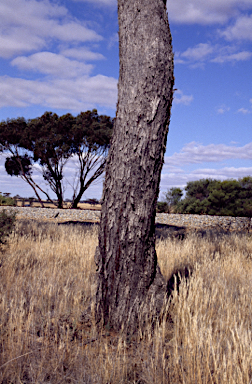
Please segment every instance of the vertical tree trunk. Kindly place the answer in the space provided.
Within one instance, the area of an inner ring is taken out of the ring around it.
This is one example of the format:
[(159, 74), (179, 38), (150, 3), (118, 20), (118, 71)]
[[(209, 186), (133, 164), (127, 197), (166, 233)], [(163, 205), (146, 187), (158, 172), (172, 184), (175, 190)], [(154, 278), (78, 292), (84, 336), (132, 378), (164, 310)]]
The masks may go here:
[(155, 318), (161, 309), (166, 291), (165, 283), (157, 262), (155, 247), (155, 218), (161, 171), (163, 163), (173, 95), (173, 56), (170, 29), (164, 0), (118, 0), (120, 71), (118, 93), (117, 115), (112, 142), (107, 161), (105, 180), (103, 190), (103, 201), (99, 237), (99, 245), (96, 250), (97, 278), (96, 309), (97, 322), (101, 320), (115, 329), (126, 328), (134, 330), (140, 322)]

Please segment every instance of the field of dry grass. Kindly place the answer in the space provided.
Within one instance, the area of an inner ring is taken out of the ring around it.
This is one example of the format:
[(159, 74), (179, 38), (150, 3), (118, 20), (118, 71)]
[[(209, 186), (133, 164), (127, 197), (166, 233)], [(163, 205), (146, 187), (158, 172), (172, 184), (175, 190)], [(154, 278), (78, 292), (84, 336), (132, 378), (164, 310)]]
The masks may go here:
[[(80, 203), (79, 203), (78, 206), (78, 208), (82, 209), (93, 210), (101, 210), (101, 204)], [(57, 205), (55, 205), (49, 202), (45, 201), (43, 201), (45, 209), (46, 208), (57, 208)], [(33, 201), (30, 206), (35, 207), (39, 207), (40, 209), (41, 205), (40, 202), (36, 201)], [(71, 203), (69, 202), (64, 202), (63, 207), (65, 208), (69, 208), (71, 207)], [(17, 200), (17, 205), (18, 207), (22, 207), (23, 205), (23, 201), (21, 200)], [(25, 200), (25, 204), (30, 204), (29, 201), (30, 200)]]
[(15, 231), (11, 236), (8, 249), (1, 255), (0, 278), (0, 382), (4, 384), (11, 383), (41, 383), (116, 384), (122, 383), (149, 384), (182, 384), (229, 384), (252, 383), (252, 247), (252, 238), (248, 235), (227, 235), (201, 238), (192, 234), (182, 241), (177, 239), (158, 240), (156, 248), (161, 269), (167, 280), (174, 271), (181, 270), (186, 266), (193, 272), (188, 280), (183, 279), (178, 291), (174, 291), (173, 295), (164, 308), (164, 316), (154, 330), (148, 329), (131, 338), (124, 338), (108, 329), (98, 330), (93, 320), (91, 298), (95, 291), (94, 281), (95, 267), (93, 258), (97, 240), (97, 228), (93, 227), (55, 225), (18, 222)]

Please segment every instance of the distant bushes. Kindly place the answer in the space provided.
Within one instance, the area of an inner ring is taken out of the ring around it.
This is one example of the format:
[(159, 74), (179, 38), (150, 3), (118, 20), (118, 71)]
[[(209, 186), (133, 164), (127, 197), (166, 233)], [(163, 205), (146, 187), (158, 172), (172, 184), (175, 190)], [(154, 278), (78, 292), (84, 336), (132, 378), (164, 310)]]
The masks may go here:
[(0, 205), (3, 206), (3, 205), (6, 206), (12, 206), (16, 205), (15, 202), (15, 200), (7, 195), (8, 196), (2, 196), (4, 195), (0, 194)]
[(9, 236), (14, 228), (16, 218), (16, 214), (7, 214), (5, 210), (2, 210), (0, 213), (0, 249), (1, 251), (2, 246), (6, 244), (8, 236)]
[(168, 213), (169, 211), (169, 207), (167, 202), (157, 202), (157, 207), (156, 209), (157, 213)]
[[(182, 200), (182, 191), (178, 188), (173, 188), (168, 191), (166, 195), (166, 201), (170, 208), (174, 213), (191, 214), (201, 214), (225, 216), (229, 216), (252, 217), (252, 176), (248, 176), (238, 180), (228, 180), (222, 181), (211, 179), (204, 179), (188, 182), (185, 188), (186, 194)], [(176, 198), (172, 200), (174, 194)]]

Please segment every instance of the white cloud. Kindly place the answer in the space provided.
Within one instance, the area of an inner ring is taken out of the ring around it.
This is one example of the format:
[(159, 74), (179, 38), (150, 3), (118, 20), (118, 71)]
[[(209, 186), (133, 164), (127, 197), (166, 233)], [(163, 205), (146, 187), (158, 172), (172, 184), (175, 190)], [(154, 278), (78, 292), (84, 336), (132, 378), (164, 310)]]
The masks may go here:
[[(56, 23), (51, 27), (50, 36), (66, 42), (71, 42), (75, 41), (76, 42), (97, 41), (101, 41), (103, 38), (95, 32), (76, 22), (70, 22), (68, 23), (60, 24), (56, 24)], [(49, 37), (48, 33), (46, 37)]]
[(230, 107), (228, 107), (224, 105), (223, 105), (217, 109), (217, 113), (219, 114), (223, 114), (230, 111)]
[(66, 49), (61, 51), (61, 54), (67, 57), (74, 58), (78, 60), (83, 60), (87, 61), (94, 60), (104, 60), (105, 58), (103, 55), (97, 52), (93, 52), (83, 47), (79, 47), (81, 48), (72, 48)]
[(99, 41), (103, 38), (92, 30), (86, 27), (85, 23), (81, 23), (70, 17), (66, 8), (49, 2), (48, 0), (41, 1), (33, 0), (9, 0), (0, 4), (0, 16), (1, 20), (0, 31), (0, 56), (6, 58), (26, 52), (41, 49), (47, 45), (52, 41), (69, 42), (76, 42)]
[(195, 170), (191, 172), (192, 179), (194, 178), (195, 180), (195, 175), (198, 179), (205, 178), (210, 178), (224, 180), (222, 179), (241, 178), (252, 174), (252, 167), (237, 167), (239, 168), (233, 167), (223, 167), (225, 168), (217, 169), (207, 169), (209, 168)]
[(220, 35), (224, 37), (228, 40), (248, 40), (252, 41), (252, 15), (248, 16), (249, 15), (246, 15), (238, 17), (234, 24), (234, 25), (228, 27), (223, 31), (219, 31)]
[(252, 112), (250, 111), (249, 110), (244, 108), (241, 108), (236, 112), (240, 113), (245, 114), (243, 115), (249, 114)]
[(182, 91), (178, 89), (178, 90), (175, 91), (174, 101), (174, 104), (179, 104), (190, 105), (193, 100), (194, 99), (192, 95), (184, 95)]
[(207, 61), (215, 63), (223, 63), (228, 62), (233, 63), (241, 61), (249, 60), (252, 56), (252, 51), (239, 51), (239, 47), (233, 45), (229, 45), (223, 46), (217, 44), (212, 46), (210, 43), (200, 43), (193, 47), (189, 47), (186, 51), (182, 52), (176, 52), (175, 61), (176, 64), (187, 64), (194, 68), (201, 66)]
[(204, 59), (212, 53), (214, 48), (210, 44), (206, 43), (201, 43), (192, 48), (188, 48), (186, 51), (181, 54), (181, 56), (189, 60), (193, 60), (196, 61)]
[(252, 9), (251, 0), (210, 0), (206, 1), (198, 0), (177, 0), (175, 1), (167, 1), (167, 6), (169, 19), (174, 22), (180, 23), (195, 24), (195, 23), (202, 24), (215, 24), (219, 23), (221, 24), (225, 23), (230, 19), (237, 16), (241, 10), (245, 10), (244, 11)]
[(13, 57), (14, 55), (29, 51), (36, 50), (34, 49), (39, 49), (45, 46), (45, 40), (40, 37), (35, 35), (31, 35), (28, 31), (23, 30), (18, 32), (12, 31), (7, 35), (3, 35), (0, 30), (0, 57), (6, 58)]
[(93, 4), (109, 6), (116, 6), (117, 2), (117, 0), (74, 0), (72, 1), (81, 2), (89, 2)]
[(216, 63), (233, 62), (249, 60), (251, 58), (252, 54), (252, 52), (247, 51), (243, 51), (234, 54), (228, 55), (219, 56), (211, 60), (211, 61)]
[(0, 77), (1, 86), (0, 89), (0, 108), (5, 106), (24, 107), (35, 105), (40, 105), (50, 109), (58, 108), (59, 109), (67, 109), (74, 112), (79, 112), (83, 110), (95, 108), (98, 105), (111, 108), (115, 108), (117, 97), (117, 80), (111, 77), (99, 75), (91, 77), (86, 76), (74, 79), (55, 79), (42, 81), (36, 80), (27, 80), (19, 78), (13, 78), (6, 76)]
[(67, 58), (62, 55), (49, 52), (40, 52), (35, 54), (28, 57), (23, 56), (15, 58), (11, 63), (13, 66), (17, 66), (19, 69), (26, 70), (30, 70), (41, 73), (58, 77), (72, 78), (84, 75), (90, 73), (93, 67), (92, 65), (88, 65), (84, 63), (77, 61), (71, 60)]
[[(212, 24), (223, 24), (227, 22), (231, 19), (238, 16), (241, 11), (247, 11), (252, 9), (251, 0), (210, 0), (206, 1), (198, 0), (177, 0), (175, 1), (167, 0), (167, 7), (169, 19), (172, 22), (188, 24), (201, 24), (205, 25)], [(116, 7), (117, 3), (117, 0), (72, 0), (78, 2), (88, 2), (96, 5), (105, 6), (112, 6)]]
[(206, 146), (196, 142), (191, 142), (182, 148), (182, 149), (179, 153), (175, 153), (169, 157), (165, 157), (165, 164), (169, 167), (179, 167), (183, 165), (203, 163), (204, 162), (219, 162), (230, 159), (252, 159), (252, 142), (247, 144), (242, 147), (233, 146), (229, 146), (224, 144), (210, 144)]
[(119, 36), (117, 31), (116, 33), (115, 33), (110, 37), (108, 47), (110, 50), (114, 45), (118, 45), (119, 43)]

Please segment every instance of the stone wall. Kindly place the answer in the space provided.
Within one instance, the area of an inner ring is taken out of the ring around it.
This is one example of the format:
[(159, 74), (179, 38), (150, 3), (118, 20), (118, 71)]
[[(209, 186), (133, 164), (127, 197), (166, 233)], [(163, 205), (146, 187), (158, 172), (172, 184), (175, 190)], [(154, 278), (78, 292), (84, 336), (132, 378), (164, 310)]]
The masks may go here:
[[(158, 213), (156, 216), (156, 223), (172, 226), (189, 228), (192, 229), (209, 229), (213, 228), (217, 229), (221, 229), (225, 231), (252, 231), (252, 219), (243, 217), (212, 216), (206, 215), (175, 214)], [(84, 221), (99, 222), (100, 216), (100, 211), (84, 210), (60, 209), (49, 208), (17, 207), (8, 207), (0, 206), (0, 212), (4, 209), (8, 212), (17, 212), (17, 219), (31, 219), (43, 221), (59, 222), (72, 221)]]

